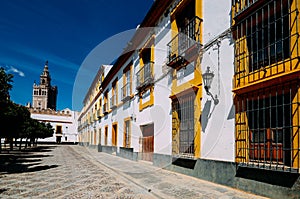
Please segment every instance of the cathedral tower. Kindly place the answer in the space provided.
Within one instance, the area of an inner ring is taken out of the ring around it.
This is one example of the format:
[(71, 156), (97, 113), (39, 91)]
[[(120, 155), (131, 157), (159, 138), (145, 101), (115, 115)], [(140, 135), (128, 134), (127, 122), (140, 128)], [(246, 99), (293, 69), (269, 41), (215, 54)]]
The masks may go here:
[(56, 103), (58, 90), (57, 92), (57, 86), (51, 86), (51, 77), (49, 73), (48, 66), (48, 61), (46, 61), (43, 72), (40, 76), (40, 81), (38, 86), (34, 81), (33, 88), (33, 100), (32, 104), (33, 108), (44, 109), (48, 109), (56, 110)]

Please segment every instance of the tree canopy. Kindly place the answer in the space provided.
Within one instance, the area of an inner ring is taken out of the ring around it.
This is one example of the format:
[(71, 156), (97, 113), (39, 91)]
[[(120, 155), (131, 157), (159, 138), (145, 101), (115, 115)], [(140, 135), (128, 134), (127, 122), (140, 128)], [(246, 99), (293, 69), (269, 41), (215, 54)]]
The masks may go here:
[(0, 71), (0, 102), (5, 102), (9, 101), (9, 92), (12, 88), (13, 76), (12, 74), (7, 74), (4, 69), (1, 66)]
[[(53, 136), (54, 130), (50, 123), (43, 123), (31, 118), (29, 110), (24, 106), (13, 103), (10, 99), (9, 91), (12, 89), (13, 75), (11, 74), (7, 74), (3, 68), (0, 68), (0, 129), (0, 139), (4, 138), (9, 141), (12, 149), (14, 139), (23, 138), (32, 140), (36, 140), (38, 138), (44, 138)], [(1, 142), (0, 145), (1, 148)]]

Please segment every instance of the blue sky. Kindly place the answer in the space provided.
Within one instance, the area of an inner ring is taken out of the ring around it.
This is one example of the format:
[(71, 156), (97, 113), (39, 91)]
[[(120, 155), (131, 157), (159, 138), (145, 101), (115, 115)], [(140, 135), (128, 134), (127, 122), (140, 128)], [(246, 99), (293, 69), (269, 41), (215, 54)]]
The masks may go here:
[[(143, 19), (153, 2), (153, 0), (132, 0), (128, 1), (116, 0), (10, 0), (2, 0), (0, 3), (0, 66), (4, 67), (8, 72), (14, 74), (14, 79), (13, 88), (11, 92), (11, 99), (16, 103), (24, 105), (28, 102), (32, 102), (32, 85), (35, 80), (39, 83), (39, 77), (43, 69), (46, 60), (49, 60), (49, 69), (52, 79), (52, 85), (58, 85), (58, 96), (57, 109), (61, 110), (67, 107), (72, 108), (72, 92), (75, 79), (78, 70), (88, 54), (99, 44), (105, 40), (119, 33), (127, 30), (136, 28)], [(73, 108), (78, 110), (78, 106)], [(99, 63), (99, 65), (108, 63)]]

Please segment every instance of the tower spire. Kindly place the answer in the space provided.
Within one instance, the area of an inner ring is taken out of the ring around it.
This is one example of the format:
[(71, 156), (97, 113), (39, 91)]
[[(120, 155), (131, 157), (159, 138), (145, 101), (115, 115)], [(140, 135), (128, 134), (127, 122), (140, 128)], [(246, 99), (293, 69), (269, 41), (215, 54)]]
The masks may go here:
[(33, 107), (36, 108), (45, 109), (49, 108), (55, 110), (56, 110), (57, 89), (57, 87), (55, 86), (51, 86), (51, 77), (48, 68), (48, 59), (45, 63), (44, 68), (40, 76), (40, 84), (38, 85), (37, 86), (36, 81), (33, 85)]
[(44, 72), (47, 71), (48, 71), (48, 60), (46, 60), (44, 68)]

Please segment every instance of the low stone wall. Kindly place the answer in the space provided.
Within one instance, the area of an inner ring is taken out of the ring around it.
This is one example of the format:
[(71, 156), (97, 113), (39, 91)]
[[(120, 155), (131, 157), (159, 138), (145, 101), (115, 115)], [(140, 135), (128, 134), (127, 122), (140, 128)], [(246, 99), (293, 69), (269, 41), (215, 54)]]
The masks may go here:
[(158, 167), (165, 168), (169, 166), (171, 163), (172, 165), (172, 157), (170, 155), (158, 154), (154, 153), (153, 156), (153, 165)]
[(117, 156), (121, 156), (120, 157), (135, 161), (138, 161), (138, 153), (133, 151), (133, 148), (129, 148), (121, 147), (119, 149), (119, 153), (118, 151)]
[(79, 142), (78, 145), (83, 146), (89, 146), (89, 142)]
[(104, 152), (110, 154), (117, 153), (117, 147), (116, 146), (112, 146), (98, 145), (98, 152)]
[(195, 160), (180, 158), (174, 158), (170, 155), (154, 154), (153, 159), (153, 165), (167, 169), (176, 172), (199, 178), (205, 180), (235, 188), (256, 194), (272, 198), (300, 198), (300, 180), (299, 173), (291, 173), (280, 171), (273, 171), (258, 169), (253, 170), (252, 168), (243, 168), (237, 167), (236, 163), (232, 162), (218, 161), (214, 160), (200, 159)]
[(89, 145), (88, 147), (92, 149), (97, 149), (98, 145)]

